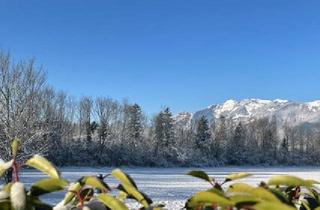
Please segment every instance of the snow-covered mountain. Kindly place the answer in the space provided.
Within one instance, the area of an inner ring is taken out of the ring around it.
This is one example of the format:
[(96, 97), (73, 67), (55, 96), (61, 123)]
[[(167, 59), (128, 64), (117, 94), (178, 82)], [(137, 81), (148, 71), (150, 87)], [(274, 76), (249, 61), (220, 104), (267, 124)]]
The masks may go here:
[(182, 126), (189, 126), (198, 120), (203, 116), (210, 122), (215, 121), (213, 120), (219, 118), (222, 116), (231, 119), (235, 121), (248, 122), (249, 120), (262, 118), (266, 117), (270, 118), (275, 117), (280, 126), (285, 123), (291, 126), (295, 126), (306, 123), (320, 123), (320, 100), (311, 102), (303, 102), (305, 103), (277, 99), (273, 100), (249, 99), (245, 99), (240, 101), (228, 100), (222, 104), (212, 105), (204, 109), (198, 111), (194, 113), (180, 113), (175, 116), (176, 123)]

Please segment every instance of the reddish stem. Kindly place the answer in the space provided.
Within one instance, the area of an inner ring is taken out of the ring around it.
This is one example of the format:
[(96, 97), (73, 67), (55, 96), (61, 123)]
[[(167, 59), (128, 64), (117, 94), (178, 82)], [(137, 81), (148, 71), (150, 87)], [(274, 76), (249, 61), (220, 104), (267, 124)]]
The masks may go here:
[(82, 210), (84, 206), (84, 198), (81, 197), (81, 192), (80, 194), (81, 190), (80, 188), (80, 190), (76, 192), (76, 195), (80, 202), (80, 209)]
[(13, 169), (13, 173), (12, 176), (13, 182), (19, 182), (19, 167), (16, 160), (16, 157), (14, 157), (13, 162), (13, 167), (12, 165)]

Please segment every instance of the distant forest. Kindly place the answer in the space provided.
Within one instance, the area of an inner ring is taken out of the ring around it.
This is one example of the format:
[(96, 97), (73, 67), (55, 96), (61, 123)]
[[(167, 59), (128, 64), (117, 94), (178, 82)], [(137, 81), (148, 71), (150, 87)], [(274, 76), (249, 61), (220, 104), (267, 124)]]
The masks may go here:
[(253, 119), (248, 123), (237, 123), (223, 116), (210, 123), (204, 118), (202, 118), (190, 126), (183, 126), (176, 123), (169, 107), (166, 107), (154, 116), (146, 116), (139, 104), (126, 101), (120, 101), (105, 97), (94, 98), (89, 96), (78, 98), (69, 95), (62, 91), (58, 91), (47, 84), (45, 71), (36, 65), (33, 60), (25, 60), (16, 62), (7, 52), (0, 51), (0, 157), (7, 161), (10, 156), (10, 142), (15, 138), (19, 138), (23, 143), (19, 158), (21, 160), (25, 159), (36, 153), (45, 155), (56, 164), (60, 166), (72, 165), (77, 166), (113, 166), (117, 165), (148, 166), (212, 166), (235, 165), (280, 165), (319, 164), (320, 154), (320, 129), (316, 127), (293, 127), (287, 126), (281, 129), (282, 135), (279, 135), (278, 127), (275, 119)]

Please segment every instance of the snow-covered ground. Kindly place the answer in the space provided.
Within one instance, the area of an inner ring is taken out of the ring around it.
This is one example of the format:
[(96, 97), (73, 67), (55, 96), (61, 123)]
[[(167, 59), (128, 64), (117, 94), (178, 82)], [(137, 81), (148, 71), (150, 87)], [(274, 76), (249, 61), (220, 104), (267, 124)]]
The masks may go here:
[[(198, 179), (184, 175), (191, 170), (199, 170), (200, 168), (121, 168), (132, 176), (136, 182), (140, 190), (147, 194), (157, 203), (164, 203), (168, 209), (181, 209), (184, 205), (185, 200), (198, 190), (206, 189), (210, 187), (207, 183)], [(243, 171), (252, 173), (253, 176), (243, 180), (243, 181), (254, 185), (263, 180), (267, 180), (270, 176), (278, 174), (289, 174), (305, 178), (310, 178), (320, 180), (320, 167), (236, 167), (228, 167), (224, 168), (202, 168), (200, 169), (206, 171), (210, 176), (214, 177), (218, 180), (222, 181), (227, 174), (234, 172), (239, 172)], [(102, 174), (106, 174), (111, 172), (111, 168), (100, 168), (78, 167), (61, 168), (62, 177), (70, 181), (74, 181), (82, 176)], [(42, 173), (32, 170), (25, 170), (22, 174), (22, 180), (29, 185), (40, 178), (45, 177)], [(63, 193), (56, 193), (45, 199), (51, 203), (57, 203), (63, 198)], [(110, 177), (105, 180), (110, 184), (108, 185), (114, 186), (118, 183)]]

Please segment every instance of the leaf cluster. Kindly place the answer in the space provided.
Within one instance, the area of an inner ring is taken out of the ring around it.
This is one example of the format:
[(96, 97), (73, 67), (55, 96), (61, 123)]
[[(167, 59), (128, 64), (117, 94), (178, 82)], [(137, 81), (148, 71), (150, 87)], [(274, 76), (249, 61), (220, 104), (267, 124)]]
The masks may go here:
[(190, 210), (216, 210), (220, 209), (231, 210), (310, 210), (320, 210), (319, 190), (316, 186), (320, 183), (314, 180), (302, 179), (294, 176), (284, 175), (280, 175), (272, 177), (266, 182), (261, 182), (258, 186), (254, 186), (236, 181), (237, 180), (250, 176), (250, 174), (244, 172), (231, 174), (225, 178), (224, 182), (220, 183), (217, 182), (203, 171), (192, 171), (187, 174), (206, 181), (212, 186), (207, 190), (201, 191), (196, 193), (189, 198), (185, 204), (185, 209)]

